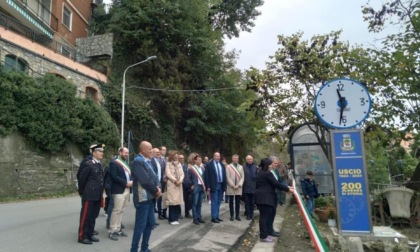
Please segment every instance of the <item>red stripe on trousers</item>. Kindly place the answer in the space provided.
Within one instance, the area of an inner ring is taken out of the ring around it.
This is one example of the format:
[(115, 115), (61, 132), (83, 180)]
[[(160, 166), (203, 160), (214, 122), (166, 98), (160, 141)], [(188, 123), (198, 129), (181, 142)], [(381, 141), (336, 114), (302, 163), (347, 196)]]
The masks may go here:
[(89, 205), (88, 206), (89, 201), (86, 200), (84, 204), (84, 208), (81, 220), (80, 221), (79, 235), (79, 239), (82, 240), (84, 235), (84, 226), (86, 218), (87, 212)]

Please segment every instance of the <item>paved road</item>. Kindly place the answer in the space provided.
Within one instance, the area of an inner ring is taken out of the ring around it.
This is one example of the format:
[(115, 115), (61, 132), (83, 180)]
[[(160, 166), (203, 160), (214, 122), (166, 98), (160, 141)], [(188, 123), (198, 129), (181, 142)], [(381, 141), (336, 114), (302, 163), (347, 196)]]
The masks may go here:
[[(39, 251), (45, 252), (102, 251), (129, 251), (133, 232), (135, 211), (131, 201), (127, 207), (123, 219), (125, 230), (129, 237), (122, 237), (117, 241), (113, 241), (108, 238), (105, 226), (105, 217), (102, 209), (96, 223), (96, 229), (99, 233), (100, 242), (89, 245), (77, 244), (77, 233), (80, 210), (80, 196), (75, 196), (61, 198), (0, 204), (0, 252)], [(209, 222), (210, 208), (208, 203), (203, 203), (203, 217), (208, 222), (197, 226), (193, 224), (191, 219), (180, 219), (180, 225), (173, 226), (164, 221), (157, 220), (161, 224), (152, 233), (150, 245), (153, 252), (178, 251), (228, 251), (249, 226), (250, 222), (245, 220), (232, 222), (228, 220), (228, 207), (226, 203), (222, 203), (221, 211), (224, 222), (217, 224)]]

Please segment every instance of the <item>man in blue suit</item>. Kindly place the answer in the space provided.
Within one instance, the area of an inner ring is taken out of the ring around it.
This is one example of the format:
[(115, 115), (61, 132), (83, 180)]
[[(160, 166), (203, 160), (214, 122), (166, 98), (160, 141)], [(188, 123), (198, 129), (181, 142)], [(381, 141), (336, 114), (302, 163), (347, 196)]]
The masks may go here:
[(219, 223), (224, 220), (219, 218), (219, 212), (223, 194), (226, 188), (226, 175), (225, 168), (222, 162), (220, 162), (220, 152), (215, 152), (213, 156), (213, 160), (206, 164), (205, 173), (205, 182), (207, 190), (210, 194), (211, 202), (211, 221), (214, 223)]

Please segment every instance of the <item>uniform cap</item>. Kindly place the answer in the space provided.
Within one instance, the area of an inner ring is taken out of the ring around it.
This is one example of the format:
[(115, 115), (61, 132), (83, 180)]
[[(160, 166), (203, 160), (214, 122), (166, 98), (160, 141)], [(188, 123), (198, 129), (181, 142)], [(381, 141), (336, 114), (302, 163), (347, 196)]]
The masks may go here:
[(89, 152), (99, 151), (103, 151), (105, 146), (105, 144), (94, 144), (92, 145), (91, 145), (89, 149), (91, 151)]

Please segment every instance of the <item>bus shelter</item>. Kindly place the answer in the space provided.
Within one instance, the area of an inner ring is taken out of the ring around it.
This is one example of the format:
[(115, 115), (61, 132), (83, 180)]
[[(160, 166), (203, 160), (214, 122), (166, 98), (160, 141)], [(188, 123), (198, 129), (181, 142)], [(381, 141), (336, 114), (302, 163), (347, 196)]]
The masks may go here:
[[(318, 192), (321, 194), (334, 194), (333, 176), (330, 161), (329, 163), (329, 158), (322, 149), (321, 144), (315, 133), (318, 126), (314, 124), (302, 124), (293, 131), (290, 139), (289, 150), (290, 158), (294, 172), (296, 183), (296, 190), (300, 193), (302, 193), (300, 180), (305, 178), (307, 171), (311, 170), (318, 185)], [(329, 133), (322, 128), (318, 128), (318, 134), (320, 134), (320, 130), (324, 130), (324, 136), (323, 141), (325, 141), (324, 145), (327, 149), (327, 153), (330, 153), (330, 140)]]

